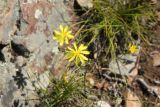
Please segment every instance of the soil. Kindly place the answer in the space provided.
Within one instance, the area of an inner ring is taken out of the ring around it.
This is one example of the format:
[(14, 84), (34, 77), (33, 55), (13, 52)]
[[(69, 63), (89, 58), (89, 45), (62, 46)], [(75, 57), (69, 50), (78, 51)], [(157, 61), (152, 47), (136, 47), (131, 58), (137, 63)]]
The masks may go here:
[[(140, 78), (144, 79), (144, 80), (149, 86), (156, 87), (159, 89), (159, 93), (160, 91), (160, 83), (156, 83), (155, 81), (156, 81), (160, 82), (160, 69), (159, 65), (158, 67), (153, 66), (153, 58), (151, 57), (151, 53), (155, 51), (160, 52), (160, 46), (159, 48), (160, 40), (160, 26), (157, 26), (155, 30), (155, 34), (154, 37), (153, 37), (151, 42), (153, 43), (152, 46), (150, 46), (146, 44), (142, 44), (142, 50), (140, 60), (140, 66), (141, 68), (139, 70), (139, 76), (136, 77), (138, 78)], [(140, 85), (136, 82), (134, 86), (133, 87), (133, 88), (135, 92), (139, 97), (142, 102), (143, 102), (143, 106), (146, 107), (160, 107), (160, 99), (156, 96), (154, 96), (145, 91), (144, 92), (142, 88), (140, 88)]]
[[(107, 101), (114, 107), (116, 106), (116, 101), (115, 96), (118, 96), (122, 98), (123, 100), (124, 95), (125, 94), (127, 89), (131, 89), (138, 97), (142, 104), (142, 107), (160, 107), (160, 100), (158, 97), (143, 89), (144, 87), (140, 84), (138, 83), (137, 79), (140, 78), (144, 80), (149, 86), (158, 88), (159, 90), (158, 92), (160, 93), (160, 66), (157, 67), (153, 66), (153, 58), (151, 57), (151, 53), (156, 51), (160, 53), (160, 25), (154, 29), (154, 35), (153, 33), (150, 43), (151, 41), (151, 45), (144, 43), (141, 44), (141, 48), (139, 65), (140, 67), (138, 71), (138, 74), (135, 79), (129, 87), (125, 87), (121, 88), (120, 87), (119, 83), (108, 81), (104, 82), (108, 84), (108, 86), (106, 87), (113, 87), (110, 89), (107, 88), (107, 91), (104, 89), (101, 88), (106, 88), (102, 86), (104, 78), (103, 77), (103, 80), (101, 76), (98, 76), (102, 73), (98, 73), (96, 68), (92, 67), (94, 66), (90, 67), (95, 70), (92, 71), (97, 72), (93, 75), (97, 76), (95, 78), (97, 84), (96, 85), (96, 90), (92, 93), (96, 93), (97, 97), (99, 91), (100, 93), (99, 96), (100, 96), (99, 98)], [(119, 105), (123, 105), (117, 107), (123, 107), (125, 104), (125, 100), (124, 102), (122, 101), (123, 102)], [(101, 89), (105, 91), (100, 91)], [(158, 82), (158, 83), (155, 82), (159, 81)], [(97, 82), (98, 80), (98, 84)]]

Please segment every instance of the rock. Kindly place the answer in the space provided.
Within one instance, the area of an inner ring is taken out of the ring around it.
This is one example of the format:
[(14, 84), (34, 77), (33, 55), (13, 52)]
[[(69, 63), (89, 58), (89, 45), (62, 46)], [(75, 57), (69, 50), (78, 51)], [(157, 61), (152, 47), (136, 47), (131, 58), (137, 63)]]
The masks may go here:
[(117, 59), (117, 62), (116, 60), (112, 60), (109, 65), (109, 67), (111, 70), (112, 71), (115, 73), (123, 75), (128, 75), (132, 69), (133, 68), (135, 67), (135, 64), (137, 60), (137, 56), (134, 56), (130, 54), (125, 54), (127, 55), (119, 55)]
[(26, 64), (26, 59), (21, 56), (17, 56), (16, 60), (18, 60), (16, 62), (18, 66), (22, 66)]
[(17, 8), (19, 7), (16, 7), (17, 1), (18, 0), (11, 0), (13, 1), (7, 0), (1, 0), (0, 3), (1, 4), (0, 7), (1, 11), (0, 12), (0, 19), (1, 17), (0, 24), (0, 39), (2, 44), (8, 44), (10, 41), (10, 35), (15, 31), (16, 27), (15, 24), (16, 26), (16, 21), (18, 18), (18, 14), (17, 16), (18, 12)]
[[(35, 84), (36, 87), (40, 89), (44, 89), (45, 90), (48, 86), (50, 82), (50, 77), (49, 79), (50, 75), (49, 77), (50, 73), (49, 71), (45, 71), (44, 73), (40, 75), (37, 79), (34, 80)], [(33, 76), (33, 75), (32, 74), (32, 76)]]
[(97, 102), (97, 106), (95, 107), (99, 106), (97, 107), (111, 107), (110, 104), (109, 104), (105, 101), (101, 101), (101, 100)]
[(87, 98), (91, 100), (96, 101), (98, 100), (98, 97), (94, 95), (88, 95)]
[(152, 52), (151, 52), (150, 56), (152, 57), (153, 61), (153, 66), (158, 67), (156, 66), (160, 66), (160, 52), (156, 51)]
[[(1, 53), (5, 61), (0, 60), (0, 73), (1, 71), (0, 80), (0, 107), (10, 107), (14, 106), (14, 107), (18, 106), (25, 107), (33, 107), (39, 103), (37, 92), (37, 88), (45, 89), (49, 84), (49, 80), (51, 76), (55, 76), (60, 75), (63, 70), (65, 70), (66, 60), (65, 62), (64, 55), (58, 49), (58, 44), (52, 38), (54, 29), (58, 27), (61, 24), (70, 24), (67, 22), (71, 22), (69, 14), (63, 0), (14, 0), (1, 0), (0, 3), (0, 41), (1, 45), (7, 45), (1, 49)], [(19, 52), (19, 48), (28, 52), (30, 54), (26, 57), (23, 57), (26, 55), (23, 51)], [(32, 98), (34, 100), (28, 100)]]
[(77, 0), (78, 4), (82, 7), (91, 8), (93, 7), (93, 2), (92, 4), (93, 0)]
[[(48, 19), (48, 17), (51, 13), (52, 15), (53, 3), (50, 3), (46, 0), (40, 0), (36, 2), (30, 3), (24, 3), (24, 0), (21, 1), (21, 6), (23, 17), (22, 17), (25, 22), (26, 24), (27, 22), (27, 26), (24, 28), (21, 29), (25, 29), (21, 32), (26, 35), (28, 34), (32, 34), (30, 33), (36, 32), (36, 25), (38, 22), (40, 20), (45, 21), (46, 21), (45, 18)], [(43, 16), (42, 18), (43, 18), (42, 20), (39, 16)], [(43, 15), (42, 14), (41, 10), (42, 12), (43, 10)], [(37, 20), (38, 18), (39, 20)]]
[[(57, 55), (59, 51), (58, 47), (53, 47), (52, 52), (53, 53), (56, 55)], [(58, 45), (58, 44), (57, 43), (57, 45)]]
[(35, 12), (35, 18), (37, 19), (41, 18), (39, 17), (43, 15), (41, 10), (37, 9)]

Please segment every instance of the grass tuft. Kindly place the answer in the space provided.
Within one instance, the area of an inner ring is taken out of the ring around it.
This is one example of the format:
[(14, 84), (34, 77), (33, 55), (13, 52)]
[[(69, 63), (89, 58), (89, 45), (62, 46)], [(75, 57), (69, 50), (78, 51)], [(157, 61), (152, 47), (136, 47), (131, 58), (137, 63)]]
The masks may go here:
[(40, 90), (41, 102), (41, 107), (65, 107), (63, 106), (68, 107), (72, 107), (72, 105), (75, 105), (79, 102), (76, 102), (77, 99), (80, 95), (81, 97), (82, 83), (82, 78), (80, 77), (76, 74), (72, 75), (68, 75), (64, 74), (60, 79), (53, 79), (50, 85), (49, 84), (50, 88), (49, 86), (46, 90)]
[(141, 0), (111, 0), (94, 0), (93, 3), (93, 8), (91, 8), (82, 15), (80, 16), (81, 18), (80, 22), (84, 22), (80, 24), (80, 28), (83, 27), (80, 32), (77, 41), (80, 42), (86, 42), (90, 47), (95, 48), (92, 51), (98, 46), (98, 48), (102, 51), (99, 53), (102, 53), (108, 56), (111, 56), (111, 60), (112, 59), (116, 58), (116, 55), (120, 53), (126, 53), (128, 50), (128, 45), (131, 43), (135, 44), (138, 39), (144, 41), (148, 43), (148, 32), (150, 32), (150, 28), (149, 27), (150, 23), (154, 22), (154, 15), (153, 10), (150, 5), (149, 2)]

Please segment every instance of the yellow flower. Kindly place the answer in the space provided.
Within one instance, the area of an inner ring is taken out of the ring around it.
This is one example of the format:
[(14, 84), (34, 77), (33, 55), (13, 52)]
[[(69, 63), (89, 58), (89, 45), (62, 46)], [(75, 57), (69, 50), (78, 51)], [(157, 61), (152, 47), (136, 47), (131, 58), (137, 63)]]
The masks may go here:
[(87, 49), (87, 46), (84, 46), (82, 43), (78, 48), (77, 46), (74, 42), (73, 46), (75, 47), (73, 49), (69, 47), (68, 48), (67, 52), (66, 50), (67, 55), (66, 53), (66, 58), (69, 59), (69, 62), (73, 61), (74, 59), (77, 66), (78, 65), (80, 61), (83, 65), (85, 62), (86, 61), (89, 59), (84, 55), (87, 55), (91, 53), (85, 49)]
[(63, 79), (65, 83), (68, 83), (69, 81), (70, 74), (67, 72), (66, 71), (63, 75)]
[(60, 43), (60, 46), (62, 46), (65, 42), (67, 45), (69, 40), (74, 38), (74, 36), (70, 33), (73, 33), (69, 30), (68, 26), (64, 26), (60, 25), (60, 28), (59, 26), (60, 31), (55, 31), (57, 30), (54, 31), (55, 35), (54, 34), (53, 39)]
[(133, 54), (137, 52), (138, 51), (138, 47), (136, 45), (130, 44), (129, 45), (129, 52)]

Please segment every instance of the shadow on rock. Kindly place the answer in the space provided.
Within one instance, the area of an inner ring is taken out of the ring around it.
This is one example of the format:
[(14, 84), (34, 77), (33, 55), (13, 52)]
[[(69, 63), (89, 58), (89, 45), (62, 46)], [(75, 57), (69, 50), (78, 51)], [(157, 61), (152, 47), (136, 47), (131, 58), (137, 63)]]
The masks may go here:
[(0, 44), (0, 61), (5, 62), (5, 58), (3, 52), (2, 54), (2, 49), (6, 46), (8, 45)]
[(12, 41), (11, 42), (11, 47), (15, 53), (26, 58), (28, 58), (30, 54), (30, 52), (26, 47), (21, 44), (18, 44)]
[(20, 104), (20, 103), (19, 99), (15, 100), (14, 101), (12, 107), (23, 107), (23, 104)]
[(15, 82), (16, 82), (16, 84), (18, 87), (19, 90), (20, 88), (23, 89), (24, 89), (24, 88), (27, 84), (26, 80), (27, 78), (26, 76), (25, 78), (21, 71), (21, 69), (20, 69), (16, 72), (16, 76), (11, 76), (13, 77)]

